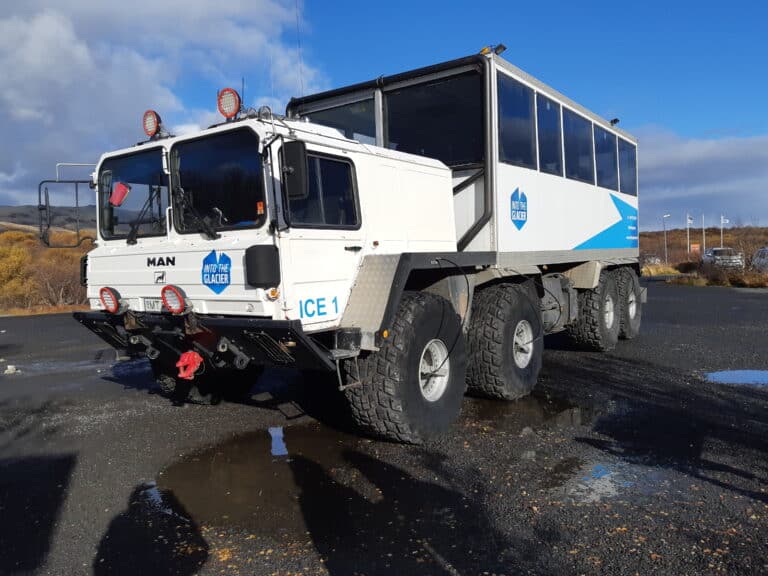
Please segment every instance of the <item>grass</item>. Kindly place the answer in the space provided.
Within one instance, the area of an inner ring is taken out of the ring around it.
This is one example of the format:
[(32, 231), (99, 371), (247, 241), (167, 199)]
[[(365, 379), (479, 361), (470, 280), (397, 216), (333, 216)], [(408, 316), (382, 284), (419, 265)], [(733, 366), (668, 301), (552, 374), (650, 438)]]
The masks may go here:
[(642, 276), (673, 276), (680, 275), (681, 272), (675, 268), (671, 266), (662, 264), (647, 265), (643, 266), (642, 271)]
[(85, 304), (80, 305), (45, 306), (34, 306), (27, 308), (23, 308), (19, 307), (2, 310), (2, 316), (26, 316), (67, 313), (78, 311), (87, 311), (91, 308)]
[(667, 281), (678, 285), (701, 286), (724, 286), (748, 288), (764, 288), (768, 287), (768, 273), (762, 273), (750, 270), (734, 272), (707, 266), (699, 266), (693, 275), (678, 276)]

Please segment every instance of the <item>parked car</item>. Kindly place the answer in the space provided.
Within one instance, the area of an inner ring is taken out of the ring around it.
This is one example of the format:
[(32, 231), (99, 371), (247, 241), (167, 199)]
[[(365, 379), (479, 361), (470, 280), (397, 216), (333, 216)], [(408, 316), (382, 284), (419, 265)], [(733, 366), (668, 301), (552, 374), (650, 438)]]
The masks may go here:
[(745, 266), (745, 262), (743, 253), (736, 252), (734, 249), (726, 247), (710, 248), (704, 254), (702, 260), (705, 265), (711, 265), (720, 268), (732, 270), (743, 270)]
[(757, 251), (754, 255), (752, 259), (752, 268), (759, 272), (768, 272), (768, 247), (763, 247)]

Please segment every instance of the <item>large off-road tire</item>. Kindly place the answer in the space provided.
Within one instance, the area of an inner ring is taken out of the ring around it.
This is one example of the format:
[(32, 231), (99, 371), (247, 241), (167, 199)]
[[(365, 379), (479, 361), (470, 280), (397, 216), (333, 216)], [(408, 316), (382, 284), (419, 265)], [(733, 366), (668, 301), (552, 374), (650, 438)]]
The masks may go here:
[(500, 284), (482, 290), (475, 294), (471, 321), (468, 333), (468, 386), (471, 392), (489, 398), (512, 400), (520, 398), (530, 393), (536, 383), (542, 363), (543, 349), (543, 328), (538, 299), (531, 286)]
[[(366, 433), (387, 439), (416, 444), (447, 430), (458, 418), (465, 389), (466, 363), (466, 346), (459, 318), (449, 301), (434, 294), (418, 292), (404, 292), (398, 311), (390, 328), (388, 337), (378, 351), (345, 363), (346, 383), (353, 386), (345, 390), (354, 422)], [(358, 379), (358, 369), (360, 386), (354, 386)]]
[(605, 270), (601, 272), (598, 286), (593, 289), (578, 291), (578, 320), (568, 327), (568, 333), (575, 343), (585, 349), (596, 351), (607, 351), (612, 349), (617, 345), (620, 325), (620, 309), (618, 283), (615, 272)]
[(620, 324), (619, 337), (623, 339), (631, 339), (639, 335), (642, 319), (642, 314), (641, 291), (638, 277), (632, 268), (626, 267), (617, 271), (619, 276)]

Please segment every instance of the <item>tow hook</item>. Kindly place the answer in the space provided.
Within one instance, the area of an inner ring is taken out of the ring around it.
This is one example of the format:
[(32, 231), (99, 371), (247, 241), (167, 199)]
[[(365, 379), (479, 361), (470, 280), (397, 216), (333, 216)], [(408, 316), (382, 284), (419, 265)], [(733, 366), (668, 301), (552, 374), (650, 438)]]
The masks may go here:
[(176, 364), (176, 366), (179, 370), (178, 376), (180, 379), (193, 380), (196, 372), (204, 360), (202, 356), (195, 351), (187, 351), (182, 354)]

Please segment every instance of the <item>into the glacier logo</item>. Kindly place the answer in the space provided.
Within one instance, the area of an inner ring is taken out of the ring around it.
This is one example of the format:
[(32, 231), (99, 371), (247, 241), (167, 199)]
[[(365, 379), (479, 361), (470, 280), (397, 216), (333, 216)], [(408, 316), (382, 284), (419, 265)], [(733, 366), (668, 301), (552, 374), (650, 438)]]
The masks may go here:
[(510, 197), (511, 211), (511, 220), (518, 230), (521, 230), (527, 221), (528, 217), (527, 197), (525, 193), (516, 188)]
[(214, 249), (204, 259), (202, 265), (202, 283), (210, 288), (214, 293), (219, 294), (223, 292), (231, 283), (231, 258), (223, 252), (218, 255)]

